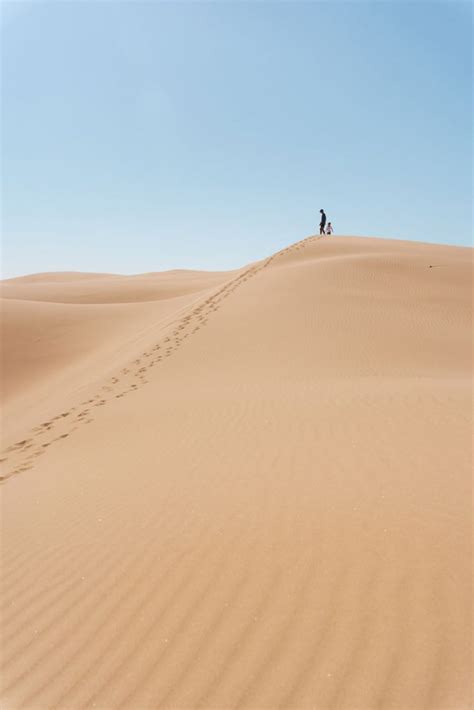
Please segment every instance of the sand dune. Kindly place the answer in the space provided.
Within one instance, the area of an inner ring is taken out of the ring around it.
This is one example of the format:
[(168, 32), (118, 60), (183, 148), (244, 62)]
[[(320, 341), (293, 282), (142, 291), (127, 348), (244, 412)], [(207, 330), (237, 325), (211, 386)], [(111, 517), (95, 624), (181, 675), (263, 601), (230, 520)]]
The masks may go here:
[(20, 277), (2, 282), (2, 298), (44, 302), (97, 304), (108, 303), (125, 303), (163, 300), (185, 294), (198, 292), (210, 287), (215, 287), (232, 277), (234, 272), (208, 272), (177, 270), (155, 274), (146, 274), (135, 276), (128, 276), (72, 273), (35, 275), (31, 277)]
[(471, 321), (471, 250), (461, 248), (376, 239), (312, 237), (234, 273), (171, 272), (130, 277), (100, 275), (41, 275), (2, 282), (4, 387), (2, 655), (2, 699), (5, 708), (188, 708), (417, 710), (471, 708), (470, 538)]

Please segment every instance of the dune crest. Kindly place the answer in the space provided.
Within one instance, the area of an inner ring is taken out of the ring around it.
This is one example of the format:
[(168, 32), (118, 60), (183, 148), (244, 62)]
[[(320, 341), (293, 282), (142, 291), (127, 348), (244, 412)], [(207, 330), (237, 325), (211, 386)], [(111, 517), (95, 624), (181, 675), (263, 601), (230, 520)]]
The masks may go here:
[(309, 237), (241, 270), (217, 273), (175, 271), (129, 277), (95, 274), (36, 275), (2, 282), (4, 324), (3, 583), (2, 699), (7, 708), (282, 708), (401, 709), (469, 707), (471, 702), (470, 545), (472, 250), (431, 244), (349, 237)]

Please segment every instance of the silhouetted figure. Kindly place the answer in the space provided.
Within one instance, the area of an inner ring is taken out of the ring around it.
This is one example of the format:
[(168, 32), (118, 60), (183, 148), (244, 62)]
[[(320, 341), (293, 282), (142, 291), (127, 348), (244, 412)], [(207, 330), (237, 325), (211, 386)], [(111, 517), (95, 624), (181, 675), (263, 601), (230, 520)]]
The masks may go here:
[(320, 235), (324, 235), (325, 234), (326, 216), (326, 215), (323, 209), (320, 209), (321, 218), (320, 225)]
[(332, 222), (328, 222), (328, 225), (326, 229), (326, 233), (327, 235), (331, 235), (333, 232), (334, 231), (331, 223)]

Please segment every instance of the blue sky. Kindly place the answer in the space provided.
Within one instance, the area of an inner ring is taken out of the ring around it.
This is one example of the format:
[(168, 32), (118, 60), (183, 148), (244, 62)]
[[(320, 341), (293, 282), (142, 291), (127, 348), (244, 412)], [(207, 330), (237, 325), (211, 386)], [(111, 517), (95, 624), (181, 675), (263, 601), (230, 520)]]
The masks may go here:
[(316, 231), (320, 206), (325, 208), (338, 233), (390, 237), (466, 245), (471, 240), (471, 5), (466, 2), (334, 2), (121, 2), (117, 0), (38, 2), (3, 2), (2, 7), (2, 162), (3, 184), (2, 259), (4, 276), (52, 270), (100, 271), (130, 273), (176, 268), (227, 269), (263, 257)]

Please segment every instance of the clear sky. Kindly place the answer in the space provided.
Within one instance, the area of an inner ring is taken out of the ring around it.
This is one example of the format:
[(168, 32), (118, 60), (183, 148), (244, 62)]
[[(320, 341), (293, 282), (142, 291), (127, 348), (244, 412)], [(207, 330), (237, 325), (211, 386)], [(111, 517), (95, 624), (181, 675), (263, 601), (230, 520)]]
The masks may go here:
[(316, 231), (320, 207), (324, 207), (337, 233), (390, 237), (467, 245), (471, 238), (471, 3), (459, 1), (285, 2), (121, 2), (117, 0), (36, 2), (16, 1), (2, 4), (3, 275), (62, 270), (132, 273), (175, 268), (227, 269), (263, 257)]

